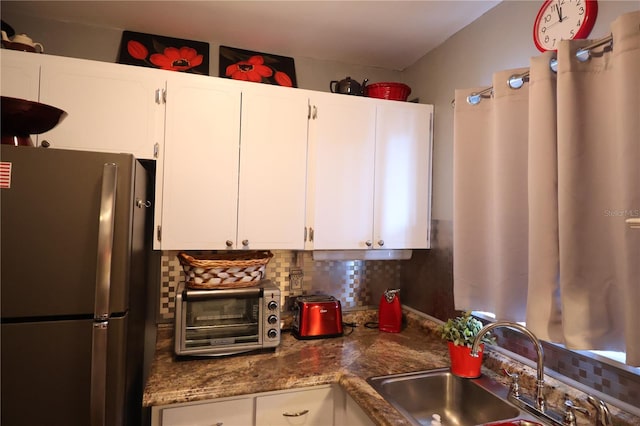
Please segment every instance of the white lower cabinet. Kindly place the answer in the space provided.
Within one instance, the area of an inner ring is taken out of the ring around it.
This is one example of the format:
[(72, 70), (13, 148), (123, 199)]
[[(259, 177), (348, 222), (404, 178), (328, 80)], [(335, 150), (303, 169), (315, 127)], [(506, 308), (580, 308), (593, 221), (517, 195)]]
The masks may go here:
[(367, 415), (364, 411), (349, 395), (345, 393), (345, 403), (344, 420), (340, 423), (335, 423), (347, 426), (374, 426), (373, 422)]
[(334, 426), (334, 391), (332, 387), (320, 387), (320, 388), (294, 392), (287, 392), (265, 396), (257, 396), (256, 401), (256, 426), (284, 426), (293, 425), (316, 426)]
[(253, 424), (254, 411), (254, 403), (253, 398), (248, 397), (246, 398), (234, 399), (217, 402), (205, 402), (197, 404), (192, 404), (175, 407), (171, 407), (163, 408), (160, 412), (160, 420), (155, 422), (152, 419), (152, 424), (167, 426), (249, 426)]
[(212, 400), (152, 407), (151, 426), (287, 426), (296, 425), (313, 426), (373, 426), (374, 424), (362, 409), (338, 384), (330, 384), (290, 390), (269, 392)]

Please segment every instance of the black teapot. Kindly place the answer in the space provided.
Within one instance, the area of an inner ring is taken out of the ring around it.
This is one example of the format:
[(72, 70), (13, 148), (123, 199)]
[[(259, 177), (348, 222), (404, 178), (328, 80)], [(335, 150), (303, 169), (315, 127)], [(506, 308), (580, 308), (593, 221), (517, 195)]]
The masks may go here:
[(365, 96), (365, 86), (369, 79), (365, 79), (361, 84), (356, 81), (351, 79), (350, 77), (345, 77), (347, 78), (339, 81), (330, 81), (330, 91), (333, 93), (349, 94), (350, 95)]

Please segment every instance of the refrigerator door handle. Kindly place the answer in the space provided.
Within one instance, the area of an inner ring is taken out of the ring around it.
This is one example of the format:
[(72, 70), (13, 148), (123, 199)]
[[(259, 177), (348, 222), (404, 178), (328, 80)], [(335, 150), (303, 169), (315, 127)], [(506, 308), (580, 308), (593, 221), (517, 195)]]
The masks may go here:
[(91, 376), (90, 402), (91, 406), (91, 426), (104, 426), (106, 422), (106, 401), (108, 325), (109, 315), (109, 303), (111, 279), (111, 270), (113, 243), (117, 178), (117, 164), (111, 163), (105, 163), (103, 169), (99, 221), (97, 255), (95, 299), (94, 310), (94, 321), (92, 335)]
[(114, 223), (116, 194), (117, 174), (117, 164), (111, 163), (104, 163), (100, 207), (97, 254), (95, 303), (94, 320), (104, 320), (108, 319), (109, 313), (109, 304), (111, 273), (112, 254), (114, 234)]
[(92, 339), (91, 385), (90, 394), (91, 426), (106, 426), (106, 402), (107, 358), (107, 345), (108, 321), (100, 321), (93, 324)]

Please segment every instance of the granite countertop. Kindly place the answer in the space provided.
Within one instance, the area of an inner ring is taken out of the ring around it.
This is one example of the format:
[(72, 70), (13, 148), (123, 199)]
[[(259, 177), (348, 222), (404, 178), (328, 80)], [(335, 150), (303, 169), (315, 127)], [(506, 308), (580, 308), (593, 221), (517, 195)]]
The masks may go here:
[[(212, 399), (325, 384), (338, 383), (370, 417), (376, 424), (385, 426), (406, 425), (411, 424), (365, 381), (370, 377), (438, 368), (449, 366), (447, 344), (438, 336), (436, 323), (410, 311), (405, 311), (406, 325), (400, 333), (385, 333), (378, 330), (364, 327), (365, 322), (376, 321), (377, 311), (344, 312), (344, 321), (357, 324), (356, 328), (345, 327), (345, 336), (335, 338), (308, 340), (297, 340), (288, 331), (283, 331), (280, 344), (274, 351), (219, 357), (176, 358), (173, 351), (173, 326), (159, 326), (156, 352), (144, 393), (143, 406), (147, 407)], [(508, 386), (508, 379), (495, 372), (516, 367), (521, 370), (521, 386), (526, 389), (534, 389), (535, 371), (493, 351), (485, 351), (485, 361), (482, 368), (483, 375)], [(578, 396), (576, 391), (550, 378), (548, 400), (551, 405), (560, 404), (563, 393)], [(613, 408), (614, 424), (633, 425), (638, 418)]]
[(446, 343), (436, 334), (436, 324), (407, 314), (408, 325), (399, 333), (386, 333), (362, 326), (365, 322), (374, 320), (376, 312), (364, 311), (345, 315), (344, 320), (358, 324), (351, 333), (351, 327), (345, 327), (345, 335), (337, 338), (306, 340), (296, 340), (290, 332), (283, 332), (280, 345), (273, 351), (224, 357), (175, 358), (173, 351), (173, 327), (159, 327), (156, 354), (144, 392), (143, 406), (151, 406), (202, 400), (333, 383), (339, 383), (360, 406), (380, 425), (408, 425), (408, 421), (365, 382), (368, 377), (423, 370), (448, 366), (449, 362)]

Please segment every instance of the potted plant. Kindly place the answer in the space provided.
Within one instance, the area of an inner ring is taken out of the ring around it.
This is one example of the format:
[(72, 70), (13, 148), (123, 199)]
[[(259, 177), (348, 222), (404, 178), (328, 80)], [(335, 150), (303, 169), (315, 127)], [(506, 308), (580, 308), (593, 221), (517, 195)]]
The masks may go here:
[(471, 312), (465, 312), (464, 314), (455, 318), (451, 318), (439, 327), (442, 339), (448, 341), (449, 353), (451, 361), (451, 372), (455, 375), (467, 378), (475, 378), (481, 375), (481, 369), (484, 343), (491, 344), (495, 344), (495, 339), (488, 333), (482, 337), (482, 343), (478, 352), (478, 357), (472, 357), (470, 353), (473, 342), (475, 338), (479, 333), (483, 326), (482, 322), (471, 315)]

